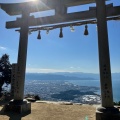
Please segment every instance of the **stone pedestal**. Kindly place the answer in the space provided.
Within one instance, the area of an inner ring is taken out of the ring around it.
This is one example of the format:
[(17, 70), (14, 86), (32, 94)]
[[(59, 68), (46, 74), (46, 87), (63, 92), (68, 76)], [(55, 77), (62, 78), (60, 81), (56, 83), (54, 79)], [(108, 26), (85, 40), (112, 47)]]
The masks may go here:
[(120, 120), (120, 114), (118, 109), (114, 107), (107, 108), (103, 107), (99, 107), (98, 109), (97, 107), (96, 114), (96, 120)]
[(31, 113), (31, 103), (26, 100), (20, 101), (14, 101), (12, 100), (9, 102), (10, 103), (4, 106), (4, 111), (7, 112), (13, 112), (23, 114), (27, 113)]

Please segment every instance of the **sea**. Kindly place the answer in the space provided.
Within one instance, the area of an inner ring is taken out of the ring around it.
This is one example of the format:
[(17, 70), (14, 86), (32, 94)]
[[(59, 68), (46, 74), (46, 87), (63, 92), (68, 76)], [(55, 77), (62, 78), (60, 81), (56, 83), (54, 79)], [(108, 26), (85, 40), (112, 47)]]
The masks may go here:
[[(41, 96), (42, 94), (45, 95), (44, 97), (48, 95), (48, 94), (52, 94), (52, 92), (56, 91), (56, 93), (63, 91), (72, 89), (76, 88), (77, 89), (82, 86), (86, 87), (87, 88), (88, 86), (88, 90), (91, 88), (95, 90), (96, 93), (100, 95), (100, 82), (99, 80), (26, 80), (25, 85), (25, 94), (28, 93), (39, 94), (41, 91)], [(119, 93), (120, 87), (120, 80), (118, 79), (114, 79), (116, 80), (112, 80), (113, 96), (114, 102), (116, 102), (120, 101), (120, 91)], [(99, 88), (99, 89), (95, 89), (98, 88)]]
[[(98, 80), (70, 80), (69, 82), (76, 85), (85, 86), (95, 86), (100, 88), (100, 81)], [(113, 98), (115, 102), (116, 102), (120, 101), (120, 79), (116, 79), (114, 80), (113, 78), (112, 82), (113, 94)], [(98, 94), (100, 94), (100, 90), (98, 90)]]

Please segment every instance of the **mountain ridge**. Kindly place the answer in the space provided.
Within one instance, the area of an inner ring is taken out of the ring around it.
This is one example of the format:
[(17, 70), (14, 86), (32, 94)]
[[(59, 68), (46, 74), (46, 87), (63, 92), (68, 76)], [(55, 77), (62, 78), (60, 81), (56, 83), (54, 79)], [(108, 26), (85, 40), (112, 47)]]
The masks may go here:
[[(54, 73), (26, 73), (26, 79), (29, 80), (99, 80), (100, 78), (99, 74), (95, 73), (90, 73), (76, 72), (70, 73), (72, 72), (58, 72)], [(112, 73), (112, 79), (120, 79), (120, 73)]]

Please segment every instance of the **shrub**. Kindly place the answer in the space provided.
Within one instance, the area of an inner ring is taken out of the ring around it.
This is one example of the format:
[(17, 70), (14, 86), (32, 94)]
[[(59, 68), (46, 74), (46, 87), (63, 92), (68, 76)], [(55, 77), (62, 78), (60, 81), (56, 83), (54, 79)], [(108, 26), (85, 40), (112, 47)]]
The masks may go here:
[(35, 100), (40, 100), (40, 97), (37, 95), (34, 96)]

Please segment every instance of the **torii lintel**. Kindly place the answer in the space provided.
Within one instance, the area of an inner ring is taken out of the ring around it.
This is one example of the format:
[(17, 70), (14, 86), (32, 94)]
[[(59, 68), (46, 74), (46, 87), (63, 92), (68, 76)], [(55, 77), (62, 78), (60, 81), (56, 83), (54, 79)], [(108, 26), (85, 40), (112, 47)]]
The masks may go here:
[(7, 14), (12, 15), (18, 15), (22, 14), (23, 11), (26, 10), (30, 13), (36, 12), (49, 10), (52, 9), (57, 9), (63, 7), (61, 8), (66, 8), (72, 6), (81, 5), (86, 4), (93, 3), (96, 1), (94, 0), (37, 0), (39, 1), (34, 1), (19, 3), (14, 3), (8, 4), (0, 3), (1, 9), (3, 9)]

